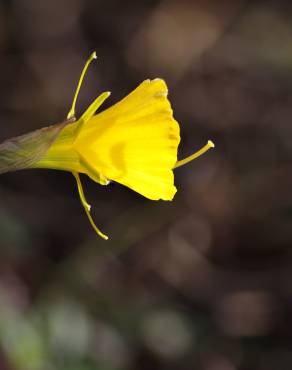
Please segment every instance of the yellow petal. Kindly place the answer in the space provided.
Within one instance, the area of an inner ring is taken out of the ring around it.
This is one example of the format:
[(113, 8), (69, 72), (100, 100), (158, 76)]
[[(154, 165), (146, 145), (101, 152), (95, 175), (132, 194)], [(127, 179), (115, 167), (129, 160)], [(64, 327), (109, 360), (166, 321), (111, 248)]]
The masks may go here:
[(176, 192), (174, 182), (173, 169), (177, 160), (177, 150), (180, 139), (179, 132), (179, 126), (173, 117), (171, 107), (167, 97), (167, 87), (164, 81), (160, 79), (147, 80), (138, 86), (134, 91), (112, 107), (94, 116), (84, 124), (75, 142), (74, 146), (83, 160), (93, 170), (87, 174), (95, 180), (95, 173), (102, 174), (105, 178), (116, 181), (138, 192), (149, 199), (158, 200), (158, 199), (171, 200)]

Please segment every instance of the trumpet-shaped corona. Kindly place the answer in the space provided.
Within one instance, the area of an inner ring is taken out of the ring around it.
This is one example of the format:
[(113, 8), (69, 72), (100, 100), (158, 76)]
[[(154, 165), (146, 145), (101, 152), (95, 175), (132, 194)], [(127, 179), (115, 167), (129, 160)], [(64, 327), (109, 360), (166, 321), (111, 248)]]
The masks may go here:
[[(96, 111), (111, 93), (105, 92), (96, 99), (79, 119), (67, 124), (62, 130), (48, 150), (38, 161), (33, 164), (33, 168), (50, 168), (64, 170), (72, 172), (76, 180), (81, 201), (88, 217), (93, 227), (98, 234), (105, 239), (109, 238), (97, 228), (90, 215), (90, 207), (85, 198), (79, 174), (84, 173), (99, 184), (104, 185), (114, 181), (126, 186), (152, 200), (172, 200), (177, 190), (174, 184), (174, 176), (173, 169), (189, 162), (205, 152), (215, 145), (210, 141), (196, 153), (180, 161), (177, 160), (177, 152), (180, 139), (179, 123), (174, 119), (171, 106), (167, 96), (168, 92), (166, 84), (162, 79), (144, 80), (133, 92), (132, 92), (119, 102), (103, 112), (96, 114)], [(94, 52), (85, 65), (78, 84), (71, 108), (68, 114), (67, 119), (75, 119), (75, 107), (79, 91), (86, 71), (91, 61), (97, 57)]]

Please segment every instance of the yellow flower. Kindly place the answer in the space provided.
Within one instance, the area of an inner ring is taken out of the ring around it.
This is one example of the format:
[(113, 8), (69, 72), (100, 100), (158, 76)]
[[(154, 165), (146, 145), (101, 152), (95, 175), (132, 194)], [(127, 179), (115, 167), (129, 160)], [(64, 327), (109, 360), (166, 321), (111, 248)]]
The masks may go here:
[[(181, 161), (177, 161), (177, 151), (180, 140), (179, 126), (173, 115), (170, 103), (167, 97), (168, 90), (165, 82), (161, 79), (145, 80), (131, 93), (112, 107), (100, 113), (94, 113), (111, 93), (107, 92), (101, 94), (78, 120), (67, 124), (61, 131), (46, 153), (39, 160), (33, 164), (33, 168), (49, 168), (70, 171), (76, 178), (80, 197), (90, 221), (96, 232), (105, 239), (108, 239), (95, 225), (90, 215), (90, 207), (85, 198), (80, 180), (79, 173), (87, 174), (91, 179), (102, 185), (107, 185), (111, 180), (126, 186), (152, 200), (172, 200), (177, 189), (174, 184), (174, 178), (173, 169), (188, 162), (215, 145), (210, 141), (197, 153)], [(75, 115), (75, 105), (82, 81), (89, 63), (96, 57), (94, 52), (87, 62), (82, 72), (74, 98), (72, 106), (67, 118), (74, 119)]]

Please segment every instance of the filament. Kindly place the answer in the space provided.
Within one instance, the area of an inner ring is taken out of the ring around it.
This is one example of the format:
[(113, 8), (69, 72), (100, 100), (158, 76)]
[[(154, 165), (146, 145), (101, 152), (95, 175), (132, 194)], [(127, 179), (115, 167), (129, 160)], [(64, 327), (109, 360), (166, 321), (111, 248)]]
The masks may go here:
[(103, 234), (99, 229), (94, 222), (90, 213), (91, 206), (88, 203), (85, 197), (82, 184), (80, 178), (79, 174), (75, 172), (72, 172), (72, 173), (76, 180), (77, 184), (78, 191), (80, 198), (82, 204), (85, 210), (87, 216), (91, 225), (97, 234), (104, 239), (107, 240), (109, 239), (107, 235)]
[(191, 155), (179, 161), (177, 161), (174, 167), (175, 168), (177, 168), (184, 165), (197, 158), (206, 152), (211, 148), (213, 148), (215, 147), (214, 143), (210, 140), (208, 140), (207, 144), (199, 150)]
[(80, 76), (76, 90), (74, 96), (71, 108), (67, 116), (67, 119), (72, 119), (70, 118), (75, 117), (75, 109), (77, 100), (82, 83), (84, 79), (85, 74), (90, 64), (93, 60), (97, 58), (95, 50), (90, 56), (86, 62)]

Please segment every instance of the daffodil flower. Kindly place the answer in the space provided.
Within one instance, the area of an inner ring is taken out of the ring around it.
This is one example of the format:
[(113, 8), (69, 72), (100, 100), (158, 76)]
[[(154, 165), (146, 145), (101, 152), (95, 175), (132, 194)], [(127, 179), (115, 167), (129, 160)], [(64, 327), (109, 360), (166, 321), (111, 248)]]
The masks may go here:
[(75, 117), (75, 108), (79, 92), (88, 66), (96, 56), (95, 51), (87, 61), (81, 74), (70, 110), (65, 122), (16, 138), (7, 141), (0, 146), (0, 173), (23, 168), (43, 168), (61, 170), (72, 172), (76, 180), (80, 199), (91, 224), (95, 231), (104, 239), (109, 238), (96, 227), (90, 213), (90, 206), (86, 200), (79, 175), (81, 173), (88, 175), (92, 180), (102, 185), (107, 185), (111, 180), (126, 186), (152, 200), (172, 200), (177, 190), (174, 184), (174, 169), (187, 163), (201, 155), (215, 145), (209, 140), (204, 147), (189, 157), (179, 161), (177, 159), (177, 152), (180, 139), (180, 131), (178, 122), (174, 119), (170, 103), (167, 97), (168, 90), (165, 82), (161, 79), (145, 80), (132, 92), (119, 102), (103, 112), (96, 114), (97, 110), (110, 95), (110, 92), (105, 92), (95, 99), (89, 107), (77, 121)]

